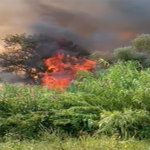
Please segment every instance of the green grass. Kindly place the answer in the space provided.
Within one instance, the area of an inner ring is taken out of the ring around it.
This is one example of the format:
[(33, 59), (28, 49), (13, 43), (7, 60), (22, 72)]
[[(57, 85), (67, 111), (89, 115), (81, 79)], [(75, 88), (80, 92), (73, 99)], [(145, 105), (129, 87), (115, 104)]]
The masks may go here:
[(4, 143), (0, 143), (0, 150), (148, 150), (150, 149), (150, 145), (149, 141), (138, 141), (130, 139), (131, 140), (126, 141), (116, 140), (115, 138), (111, 137), (100, 137), (102, 138), (88, 137), (84, 138), (84, 137), (78, 139), (72, 138), (67, 138), (63, 140), (58, 137), (54, 135), (48, 135), (41, 140), (36, 141), (36, 140), (30, 140), (21, 141), (21, 142), (17, 140), (11, 140)]
[[(58, 90), (51, 90), (47, 88), (39, 86), (35, 86), (31, 87), (27, 86), (18, 86), (6, 84), (0, 90), (0, 150), (150, 150), (150, 69), (150, 58), (149, 54), (150, 44), (150, 35), (143, 34), (132, 41), (132, 46), (119, 48), (115, 51), (114, 56), (105, 54), (105, 56), (98, 52), (93, 53), (90, 58), (91, 59), (98, 62), (96, 68), (92, 73), (86, 72), (78, 72), (76, 78), (66, 90), (65, 92), (61, 92)], [(34, 45), (27, 40), (24, 35), (17, 36), (8, 36), (5, 40), (6, 44), (11, 44), (19, 43), (23, 49), (29, 46), (34, 48)], [(124, 60), (124, 63), (117, 60)], [(105, 60), (99, 58), (105, 58)]]

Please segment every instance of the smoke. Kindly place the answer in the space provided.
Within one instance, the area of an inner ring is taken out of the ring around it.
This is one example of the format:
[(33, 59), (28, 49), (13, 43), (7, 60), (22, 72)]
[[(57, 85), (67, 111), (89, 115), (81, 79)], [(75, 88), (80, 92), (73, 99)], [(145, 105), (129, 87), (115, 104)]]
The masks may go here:
[(30, 7), (29, 4), (26, 3), (25, 0), (12, 0), (14, 1), (8, 0), (1, 0), (0, 9), (0, 15), (1, 13), (0, 22), (0, 52), (4, 51), (3, 44), (3, 38), (8, 34), (25, 33), (30, 33), (31, 31), (28, 27), (28, 25), (34, 23), (35, 19), (36, 21), (36, 17), (33, 13), (33, 12)]
[(13, 0), (13, 4), (11, 0), (1, 0), (0, 11), (1, 15), (0, 22), (0, 38), (3, 38), (6, 34), (15, 33), (43, 33), (49, 35), (53, 37), (64, 37), (82, 46), (91, 50), (110, 51), (119, 46), (123, 46), (127, 45), (132, 38), (137, 34), (146, 33), (150, 33), (150, 20), (149, 16), (150, 10), (149, 8), (150, 2), (149, 0), (100, 0), (20, 0)]
[[(150, 33), (150, 19), (149, 15), (150, 11), (149, 7), (150, 5), (150, 0), (12, 0), (1, 0), (0, 11), (1, 16), (0, 19), (0, 39), (4, 38), (7, 34), (24, 33), (31, 34), (36, 33), (36, 34), (40, 33), (45, 34), (54, 38), (59, 38), (63, 37), (69, 40), (71, 40), (75, 43), (80, 45), (89, 50), (111, 51), (115, 48), (120, 46), (124, 46), (128, 45), (131, 39), (135, 37), (136, 34), (146, 33)], [(19, 77), (10, 73), (5, 73), (1, 75), (0, 79), (5, 79), (11, 82), (19, 82), (24, 81)], [(47, 56), (47, 50), (45, 49), (51, 50), (55, 49), (57, 45), (46, 46), (47, 43), (45, 43), (40, 51), (42, 54)], [(3, 44), (2, 39), (0, 42), (0, 52), (4, 51), (2, 44)]]
[(24, 77), (26, 76), (22, 74), (21, 76), (16, 74), (14, 74), (10, 72), (2, 72), (0, 75), (0, 85), (1, 87), (1, 83), (5, 82), (10, 83), (17, 84), (21, 84), (26, 83), (27, 84), (32, 83), (31, 79)]

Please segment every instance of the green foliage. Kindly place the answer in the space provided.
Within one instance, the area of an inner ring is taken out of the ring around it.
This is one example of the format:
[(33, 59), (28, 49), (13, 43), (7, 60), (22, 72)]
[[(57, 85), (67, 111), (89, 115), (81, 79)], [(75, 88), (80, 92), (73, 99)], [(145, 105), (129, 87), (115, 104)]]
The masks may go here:
[(127, 61), (132, 60), (136, 61), (135, 60), (139, 62), (142, 66), (142, 67), (146, 68), (150, 66), (150, 52), (149, 54), (150, 50), (150, 35), (148, 34), (140, 34), (142, 35), (138, 35), (136, 38), (131, 41), (132, 45), (131, 46), (123, 47), (122, 47), (115, 49), (113, 55), (114, 53), (114, 58), (116, 58), (116, 60), (120, 60)]
[(99, 59), (103, 59), (109, 63), (113, 63), (114, 59), (112, 54), (110, 52), (106, 52), (96, 51), (92, 53), (89, 57), (89, 59), (96, 61), (99, 61)]
[(139, 54), (130, 46), (126, 47), (123, 47), (115, 49), (114, 54), (115, 58), (118, 59), (126, 61), (131, 60), (138, 60), (139, 56)]
[(127, 47), (123, 47), (115, 49), (114, 53), (114, 57), (118, 60), (127, 61), (131, 60), (138, 61), (142, 66), (142, 67), (146, 68), (150, 66), (150, 60), (149, 56), (143, 53), (140, 53), (136, 51), (133, 47), (129, 46)]
[[(93, 135), (109, 135), (124, 139), (132, 138), (133, 137), (139, 139), (150, 139), (150, 126), (149, 128), (150, 121), (149, 117), (150, 113), (150, 58), (149, 53), (150, 46), (149, 42), (150, 36), (142, 34), (132, 41), (133, 46), (117, 48), (114, 53), (115, 58), (120, 60), (116, 64), (112, 65), (114, 57), (111, 55), (105, 59), (106, 55), (96, 52), (91, 55), (90, 59), (97, 61), (97, 65), (92, 73), (81, 71), (77, 73), (76, 78), (66, 90), (64, 93), (38, 86), (28, 87), (30, 86), (18, 86), (5, 84), (0, 90), (0, 136), (4, 139), (10, 136), (11, 138), (20, 140), (25, 139), (40, 138), (44, 132), (50, 133), (54, 132), (64, 134), (64, 133), (73, 137), (81, 137), (88, 134)], [(39, 41), (39, 37), (35, 38), (35, 36), (28, 36), (24, 35), (10, 35), (5, 39), (6, 47), (17, 45), (21, 46), (21, 55), (16, 55), (14, 63), (12, 62), (11, 54), (19, 51), (13, 51), (7, 55), (1, 55), (1, 59), (5, 59), (9, 60), (6, 66), (13, 65), (16, 67), (16, 64), (23, 64), (29, 53), (24, 49), (34, 49)], [(40, 42), (45, 41), (44, 37), (40, 36)], [(19, 67), (23, 68), (23, 66), (19, 65)], [(17, 59), (22, 57), (22, 59)]]
[(114, 58), (115, 56), (116, 60), (127, 61), (133, 60), (139, 62), (143, 68), (146, 68), (150, 66), (150, 59), (149, 55), (147, 55), (143, 53), (137, 52), (133, 47), (129, 46), (127, 47), (123, 47), (115, 49), (114, 54)]
[(127, 62), (119, 62), (113, 66), (109, 67), (106, 72), (102, 72), (95, 77), (90, 72), (78, 72), (76, 79), (66, 90), (66, 92), (61, 93), (38, 86), (33, 87), (9, 85), (5, 84), (3, 88), (0, 89), (0, 126), (1, 138), (11, 134), (15, 138), (22, 139), (37, 138), (41, 136), (41, 133), (46, 131), (50, 133), (54, 131), (68, 134), (72, 136), (80, 136), (85, 133), (94, 134), (117, 135), (122, 138), (126, 138), (134, 137), (139, 139), (150, 138), (150, 130), (149, 126), (150, 122), (149, 116), (150, 110), (150, 75), (150, 69), (139, 70), (140, 65), (136, 62), (129, 61)]
[(139, 51), (145, 51), (149, 53), (150, 51), (150, 34), (143, 34), (139, 35), (134, 39), (132, 41), (133, 46)]
[(14, 140), (10, 139), (5, 142), (1, 142), (0, 145), (0, 149), (3, 150), (149, 150), (150, 145), (149, 141), (139, 141), (131, 139), (129, 140), (117, 140), (113, 137), (104, 137), (106, 136), (98, 137), (93, 137), (87, 136), (81, 137), (78, 139), (74, 138), (70, 138), (66, 136), (65, 139), (62, 140), (61, 135), (52, 134), (50, 135), (46, 134), (39, 140), (28, 140), (22, 141)]
[[(99, 123), (100, 130), (97, 132), (101, 133), (110, 134), (110, 135), (117, 134), (115, 135), (119, 137), (118, 138), (128, 139), (132, 137), (140, 139), (147, 138), (150, 136), (149, 132), (150, 130), (150, 126), (149, 128), (148, 122), (150, 122), (149, 113), (149, 112), (142, 110), (131, 110), (127, 109), (122, 112), (116, 111), (111, 112), (109, 111), (104, 111), (101, 115), (101, 119)], [(138, 132), (141, 131), (143, 132)]]

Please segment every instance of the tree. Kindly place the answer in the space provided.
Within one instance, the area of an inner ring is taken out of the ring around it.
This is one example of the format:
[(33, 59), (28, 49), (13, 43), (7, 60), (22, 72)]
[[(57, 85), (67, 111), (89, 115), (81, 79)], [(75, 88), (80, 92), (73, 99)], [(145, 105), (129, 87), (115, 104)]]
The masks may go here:
[(55, 55), (60, 49), (64, 51), (65, 54), (74, 55), (72, 56), (79, 57), (88, 56), (90, 53), (86, 50), (70, 41), (68, 41), (65, 39), (55, 39), (51, 37), (44, 35), (28, 35), (24, 34), (18, 35), (20, 34), (17, 34), (13, 35), (7, 35), (4, 40), (5, 44), (5, 52), (1, 53), (0, 56), (0, 67), (2, 67), (4, 72), (5, 71), (18, 73), (19, 72), (23, 72), (28, 76), (26, 77), (32, 79), (34, 84), (36, 83), (40, 83), (41, 73), (46, 71), (46, 67), (44, 63), (44, 60)]
[(140, 35), (139, 35), (134, 39), (131, 41), (132, 45), (130, 46), (122, 47), (115, 49), (113, 55), (114, 53), (114, 57), (118, 60), (118, 59), (121, 60), (126, 61), (133, 60), (137, 61), (145, 68), (150, 67), (150, 35), (148, 34), (142, 34)]

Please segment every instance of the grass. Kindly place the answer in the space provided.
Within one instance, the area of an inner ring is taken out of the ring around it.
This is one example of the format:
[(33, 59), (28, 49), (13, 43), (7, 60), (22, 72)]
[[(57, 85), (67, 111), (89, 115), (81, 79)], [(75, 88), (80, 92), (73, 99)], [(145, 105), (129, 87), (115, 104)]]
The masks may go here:
[(11, 140), (4, 143), (0, 143), (0, 150), (148, 150), (150, 149), (150, 145), (149, 141), (138, 141), (131, 139), (127, 141), (117, 140), (115, 138), (111, 137), (103, 137), (99, 138), (93, 137), (83, 137), (78, 139), (72, 138), (67, 138), (63, 140), (58, 137), (54, 135), (49, 135), (38, 141), (34, 140), (27, 140), (23, 141)]

